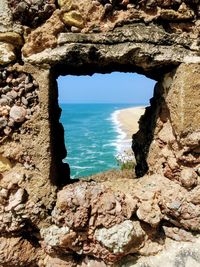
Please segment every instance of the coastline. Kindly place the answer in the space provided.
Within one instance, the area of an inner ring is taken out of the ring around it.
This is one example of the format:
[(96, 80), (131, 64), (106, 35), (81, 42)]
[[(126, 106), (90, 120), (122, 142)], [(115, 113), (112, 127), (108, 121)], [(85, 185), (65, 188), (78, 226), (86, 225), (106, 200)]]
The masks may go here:
[(112, 115), (112, 119), (117, 133), (116, 148), (118, 153), (130, 152), (131, 150), (132, 135), (138, 131), (139, 130), (139, 126), (138, 122), (141, 116), (144, 114), (145, 110), (145, 106), (137, 106), (139, 107), (134, 107), (118, 110), (115, 111)]

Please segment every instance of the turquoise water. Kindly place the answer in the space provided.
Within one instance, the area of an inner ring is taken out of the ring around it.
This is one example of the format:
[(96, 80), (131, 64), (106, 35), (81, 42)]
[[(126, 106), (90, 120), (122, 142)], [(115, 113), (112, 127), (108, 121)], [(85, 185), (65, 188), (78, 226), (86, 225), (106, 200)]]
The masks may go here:
[(117, 153), (119, 144), (123, 134), (120, 130), (115, 116), (117, 111), (118, 110), (130, 107), (144, 105), (142, 104), (71, 104), (60, 104), (62, 110), (61, 121), (65, 130), (65, 143), (68, 153), (66, 158), (64, 161), (70, 163), (71, 175), (74, 179), (76, 177), (87, 176), (111, 169), (117, 169), (118, 167), (117, 162), (115, 157)]

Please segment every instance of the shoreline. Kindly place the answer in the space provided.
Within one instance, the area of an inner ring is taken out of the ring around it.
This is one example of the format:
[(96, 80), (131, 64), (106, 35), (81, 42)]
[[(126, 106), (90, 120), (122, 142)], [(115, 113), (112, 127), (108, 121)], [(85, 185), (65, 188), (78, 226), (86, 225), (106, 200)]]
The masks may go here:
[(115, 127), (117, 134), (116, 146), (117, 152), (121, 154), (121, 153), (129, 151), (130, 152), (131, 151), (132, 135), (138, 131), (139, 130), (139, 126), (138, 122), (141, 116), (144, 114), (145, 110), (145, 106), (137, 106), (139, 107), (134, 107), (117, 110), (112, 114), (112, 120), (115, 126)]

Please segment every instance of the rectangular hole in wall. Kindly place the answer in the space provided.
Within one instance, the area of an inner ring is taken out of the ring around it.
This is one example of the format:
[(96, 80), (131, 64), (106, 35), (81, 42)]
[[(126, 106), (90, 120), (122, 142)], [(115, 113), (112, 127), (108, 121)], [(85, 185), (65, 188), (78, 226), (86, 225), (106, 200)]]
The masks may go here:
[(145, 76), (134, 73), (128, 73), (114, 72), (110, 74), (95, 74), (92, 76), (61, 76), (58, 78), (59, 102), (62, 112), (60, 121), (63, 125), (65, 132), (65, 145), (67, 149), (67, 156), (63, 161), (69, 163), (71, 172), (71, 178), (78, 178), (92, 175), (114, 169), (119, 169), (124, 167), (133, 170), (131, 163), (133, 155), (131, 148), (131, 136), (137, 131), (138, 121), (144, 111), (144, 107), (149, 106), (149, 100), (153, 95), (153, 89), (156, 81), (150, 79)]

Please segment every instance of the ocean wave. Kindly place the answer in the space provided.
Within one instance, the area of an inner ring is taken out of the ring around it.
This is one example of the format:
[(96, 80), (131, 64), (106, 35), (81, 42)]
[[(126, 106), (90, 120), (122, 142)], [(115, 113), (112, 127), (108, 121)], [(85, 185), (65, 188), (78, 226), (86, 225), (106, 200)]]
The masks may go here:
[(114, 143), (112, 144), (115, 144), (116, 151), (119, 153), (119, 152), (123, 152), (125, 150), (129, 147), (130, 149), (130, 139), (127, 139), (127, 135), (125, 131), (123, 131), (122, 126), (118, 118), (119, 115), (121, 110), (117, 110), (113, 112), (110, 117), (113, 124), (113, 127), (117, 134), (117, 137)]
[(83, 169), (83, 170), (87, 169), (91, 169), (94, 167), (90, 166), (86, 166), (82, 167), (82, 166), (71, 165), (70, 167), (76, 169)]
[(111, 141), (113, 142), (106, 144), (102, 145), (103, 149), (105, 147), (115, 147), (117, 145), (116, 142)]

